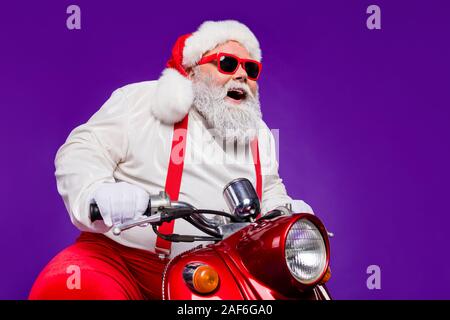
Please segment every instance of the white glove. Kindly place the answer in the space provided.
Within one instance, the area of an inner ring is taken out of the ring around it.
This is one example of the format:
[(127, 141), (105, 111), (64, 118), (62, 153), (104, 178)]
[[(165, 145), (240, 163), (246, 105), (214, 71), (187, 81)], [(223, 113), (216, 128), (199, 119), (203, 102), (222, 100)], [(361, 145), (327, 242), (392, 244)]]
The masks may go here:
[(102, 216), (105, 225), (109, 227), (139, 218), (147, 209), (149, 202), (149, 196), (146, 191), (139, 187), (125, 182), (120, 182), (116, 183), (106, 183), (102, 185), (95, 191), (93, 199), (97, 205)]

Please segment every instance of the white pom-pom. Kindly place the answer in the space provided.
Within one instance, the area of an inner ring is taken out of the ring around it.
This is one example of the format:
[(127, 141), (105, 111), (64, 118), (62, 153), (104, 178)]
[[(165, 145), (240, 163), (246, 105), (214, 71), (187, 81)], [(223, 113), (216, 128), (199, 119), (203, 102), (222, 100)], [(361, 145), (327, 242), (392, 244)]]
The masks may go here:
[(155, 94), (155, 99), (151, 109), (152, 114), (158, 119), (167, 124), (172, 124), (181, 121), (188, 112), (193, 103), (194, 95), (191, 80), (190, 80), (182, 75), (176, 70), (171, 68), (166, 68), (163, 72), (160, 78), (159, 78)]

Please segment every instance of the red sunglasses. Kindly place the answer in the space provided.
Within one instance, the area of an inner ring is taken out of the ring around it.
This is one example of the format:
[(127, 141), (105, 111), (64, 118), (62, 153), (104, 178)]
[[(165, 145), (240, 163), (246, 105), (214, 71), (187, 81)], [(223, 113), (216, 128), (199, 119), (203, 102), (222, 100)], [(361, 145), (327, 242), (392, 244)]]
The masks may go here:
[(247, 74), (249, 79), (255, 81), (258, 79), (261, 72), (262, 64), (256, 60), (246, 59), (242, 59), (234, 55), (226, 53), (217, 53), (204, 57), (198, 62), (198, 65), (209, 63), (214, 61), (217, 63), (218, 71), (225, 74), (233, 74), (237, 71), (239, 66), (242, 65)]

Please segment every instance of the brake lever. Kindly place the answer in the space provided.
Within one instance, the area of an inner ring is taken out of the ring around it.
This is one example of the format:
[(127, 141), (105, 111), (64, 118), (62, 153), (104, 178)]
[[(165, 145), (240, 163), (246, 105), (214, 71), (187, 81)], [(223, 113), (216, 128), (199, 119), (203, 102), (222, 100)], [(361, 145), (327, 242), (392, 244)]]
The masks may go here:
[(139, 220), (133, 220), (114, 226), (113, 231), (112, 229), (113, 234), (117, 236), (121, 234), (121, 232), (122, 232), (128, 229), (138, 226), (151, 223), (159, 223), (161, 220), (161, 213), (157, 213), (155, 214), (150, 216)]
[(164, 211), (159, 212), (148, 217), (138, 220), (133, 220), (114, 226), (112, 231), (114, 235), (118, 236), (124, 231), (131, 228), (147, 224), (154, 224), (159, 225), (164, 222), (169, 222), (175, 219), (181, 218), (185, 216), (190, 215), (192, 211), (191, 209), (164, 209)]

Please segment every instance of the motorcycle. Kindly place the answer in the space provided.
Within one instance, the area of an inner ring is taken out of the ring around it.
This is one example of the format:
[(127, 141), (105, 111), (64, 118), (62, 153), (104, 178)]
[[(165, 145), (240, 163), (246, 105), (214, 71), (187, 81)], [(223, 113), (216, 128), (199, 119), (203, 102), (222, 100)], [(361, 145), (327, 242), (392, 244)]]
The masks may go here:
[[(169, 261), (163, 274), (163, 299), (172, 300), (205, 300), (212, 299), (235, 300), (270, 300), (287, 299), (330, 300), (331, 296), (325, 284), (331, 276), (329, 234), (323, 224), (316, 216), (306, 213), (292, 213), (290, 206), (280, 207), (260, 217), (260, 201), (253, 186), (249, 180), (241, 178), (232, 181), (224, 187), (223, 195), (231, 213), (197, 208), (188, 203), (180, 201), (172, 201), (165, 192), (150, 196), (149, 205), (142, 219), (118, 225), (113, 228), (113, 233), (118, 236), (122, 231), (138, 226), (150, 224), (158, 237), (174, 242), (214, 241), (214, 243), (193, 248), (180, 254)], [(161, 234), (156, 227), (176, 219), (185, 219), (208, 236), (169, 234)], [(92, 221), (103, 219), (96, 204), (91, 204), (90, 213)]]

